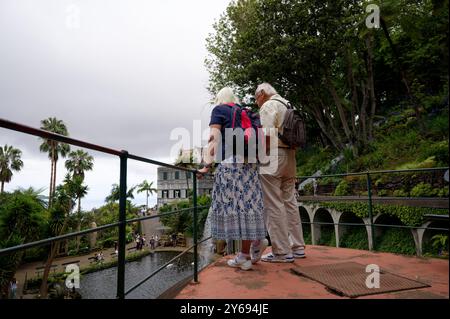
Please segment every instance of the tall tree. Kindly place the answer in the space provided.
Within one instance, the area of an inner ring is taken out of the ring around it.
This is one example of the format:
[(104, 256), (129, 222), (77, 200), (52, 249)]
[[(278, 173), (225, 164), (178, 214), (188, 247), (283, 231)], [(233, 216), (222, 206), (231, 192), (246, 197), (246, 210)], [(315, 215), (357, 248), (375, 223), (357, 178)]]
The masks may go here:
[[(73, 187), (68, 184), (63, 184), (56, 187), (54, 197), (54, 204), (50, 209), (50, 217), (48, 225), (48, 235), (52, 237), (61, 235), (65, 233), (69, 219), (69, 215), (75, 206), (75, 200), (76, 196), (73, 191)], [(60, 249), (61, 242), (53, 242), (50, 246), (48, 257), (45, 266), (40, 289), (41, 298), (46, 298), (48, 293), (48, 278), (51, 266)]]
[(84, 182), (85, 172), (93, 169), (93, 164), (94, 160), (92, 156), (88, 153), (82, 150), (77, 150), (69, 153), (68, 158), (65, 162), (65, 166), (67, 170), (71, 173), (73, 177), (79, 176)]
[[(408, 83), (417, 83), (418, 87), (425, 84), (430, 88), (441, 90), (448, 80), (444, 66), (448, 65), (448, 54), (444, 48), (448, 47), (448, 1), (425, 0), (421, 1), (395, 0), (383, 1), (381, 8), (381, 29), (368, 29), (365, 23), (367, 16), (365, 9), (369, 1), (346, 0), (289, 0), (285, 1), (263, 0), (238, 0), (232, 2), (214, 26), (214, 31), (207, 39), (208, 55), (205, 62), (210, 74), (209, 90), (214, 94), (225, 85), (234, 87), (240, 95), (253, 94), (257, 84), (261, 82), (270, 82), (287, 98), (305, 114), (309, 129), (319, 127), (325, 137), (336, 149), (341, 150), (349, 145), (355, 153), (366, 147), (374, 137), (373, 128), (376, 116), (383, 106), (398, 105), (399, 101), (394, 99), (408, 94)], [(417, 100), (404, 98), (414, 109), (418, 110)]]
[(13, 171), (19, 172), (23, 166), (23, 162), (21, 159), (22, 152), (18, 149), (14, 148), (11, 146), (5, 145), (4, 147), (0, 147), (0, 180), (1, 184), (0, 193), (3, 193), (4, 189), (4, 183), (9, 183), (11, 180), (13, 175)]
[(148, 199), (150, 195), (157, 192), (157, 189), (153, 187), (153, 182), (148, 183), (147, 179), (146, 181), (145, 179), (142, 183), (137, 186), (137, 193), (146, 192), (146, 213), (148, 210)]
[[(66, 182), (64, 183), (71, 185), (73, 188), (73, 192), (75, 195), (78, 202), (78, 206), (77, 221), (78, 221), (77, 230), (81, 230), (82, 217), (81, 214), (81, 200), (87, 193), (88, 187), (83, 184), (85, 176), (85, 172), (93, 169), (94, 158), (86, 152), (79, 149), (80, 150), (73, 151), (69, 153), (68, 158), (65, 162), (65, 166), (68, 171), (73, 176), (66, 176)], [(79, 250), (80, 241), (80, 237), (78, 236), (76, 241), (77, 243), (76, 249)]]
[[(64, 183), (67, 189), (69, 194), (73, 194), (73, 198), (78, 202), (77, 217), (77, 231), (81, 230), (82, 219), (81, 208), (81, 199), (87, 195), (88, 190), (88, 186), (83, 185), (83, 175), (75, 175), (71, 176), (68, 173), (65, 178)], [(76, 241), (76, 248), (78, 252), (80, 244), (80, 236), (77, 236)]]
[[(38, 198), (40, 191), (36, 191), (30, 188), (24, 192), (17, 190), (5, 199), (0, 206), (0, 248), (4, 248), (18, 245), (42, 238), (45, 231), (45, 226), (48, 220), (48, 215), (45, 209), (45, 204)], [(25, 251), (23, 251), (0, 256), (0, 298), (7, 295), (8, 285), (21, 263)]]
[[(112, 187), (110, 194), (105, 198), (105, 202), (109, 203), (113, 203), (119, 200), (120, 198), (120, 186), (117, 184), (113, 184)], [(134, 199), (133, 191), (134, 192), (136, 188), (136, 185), (128, 190), (126, 194), (126, 198)]]
[[(56, 185), (56, 181), (57, 163), (59, 156), (66, 157), (70, 150), (70, 145), (58, 142), (53, 140), (45, 139), (40, 146), (40, 151), (47, 153), (51, 162), (51, 174), (49, 192), (49, 207), (51, 207), (53, 198), (55, 191)], [(41, 129), (47, 131), (65, 136), (68, 136), (68, 131), (66, 126), (63, 121), (58, 119), (54, 117), (50, 117), (41, 121)]]

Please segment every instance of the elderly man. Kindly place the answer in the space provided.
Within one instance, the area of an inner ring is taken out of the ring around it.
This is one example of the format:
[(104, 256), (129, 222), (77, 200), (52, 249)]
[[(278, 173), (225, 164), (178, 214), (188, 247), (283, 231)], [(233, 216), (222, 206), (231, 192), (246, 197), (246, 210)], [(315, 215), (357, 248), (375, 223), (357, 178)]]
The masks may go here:
[(277, 150), (271, 150), (269, 157), (270, 161), (270, 166), (262, 166), (260, 170), (267, 228), (272, 244), (272, 253), (262, 256), (262, 260), (268, 262), (293, 262), (295, 258), (305, 258), (305, 247), (301, 223), (295, 193), (296, 158), (294, 149), (283, 143), (278, 137), (278, 132), (282, 133), (282, 123), (287, 109), (288, 101), (282, 98), (270, 84), (262, 83), (257, 88), (255, 94), (256, 103), (260, 109), (260, 116), (267, 140), (267, 145), (277, 147)]

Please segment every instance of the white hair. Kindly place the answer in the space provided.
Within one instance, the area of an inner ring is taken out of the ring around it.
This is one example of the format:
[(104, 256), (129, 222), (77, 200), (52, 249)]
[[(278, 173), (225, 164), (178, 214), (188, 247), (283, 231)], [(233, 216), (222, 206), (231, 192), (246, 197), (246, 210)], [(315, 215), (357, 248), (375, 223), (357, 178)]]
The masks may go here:
[(256, 96), (262, 92), (263, 90), (266, 95), (271, 96), (277, 94), (277, 92), (270, 84), (265, 82), (259, 85), (258, 86), (255, 92), (255, 96)]
[(224, 87), (218, 92), (215, 98), (214, 103), (216, 105), (226, 104), (230, 103), (234, 103), (238, 104), (239, 102), (239, 100), (233, 92), (233, 90), (229, 87)]

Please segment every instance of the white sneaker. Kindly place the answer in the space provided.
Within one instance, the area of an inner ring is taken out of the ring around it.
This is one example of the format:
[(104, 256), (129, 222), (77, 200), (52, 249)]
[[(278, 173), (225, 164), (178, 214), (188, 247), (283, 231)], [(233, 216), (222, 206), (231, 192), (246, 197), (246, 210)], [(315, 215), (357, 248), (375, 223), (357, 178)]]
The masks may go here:
[(305, 252), (304, 249), (297, 249), (299, 250), (295, 250), (293, 253), (293, 257), (296, 258), (306, 258)]
[(249, 270), (252, 268), (252, 264), (251, 260), (246, 259), (246, 258), (241, 256), (241, 254), (239, 254), (233, 259), (231, 259), (227, 261), (228, 266), (236, 268), (240, 268), (243, 270)]
[(291, 255), (275, 255), (272, 253), (270, 253), (263, 256), (262, 256), (261, 260), (265, 262), (282, 263), (289, 263), (294, 262), (294, 257)]
[(254, 245), (253, 242), (251, 243), (250, 252), (251, 258), (251, 262), (254, 264), (261, 260), (261, 257), (268, 245), (268, 240), (266, 239), (264, 239), (259, 241), (259, 245)]

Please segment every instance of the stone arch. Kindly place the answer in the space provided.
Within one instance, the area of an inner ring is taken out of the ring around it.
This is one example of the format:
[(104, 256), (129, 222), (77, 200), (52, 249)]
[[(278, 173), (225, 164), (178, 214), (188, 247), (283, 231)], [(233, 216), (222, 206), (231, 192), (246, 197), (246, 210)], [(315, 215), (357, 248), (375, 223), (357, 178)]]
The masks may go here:
[(423, 224), (422, 227), (427, 227), (424, 229), (417, 229), (417, 234), (418, 243), (420, 247), (420, 256), (423, 253), (435, 253), (432, 249), (432, 236), (440, 234), (448, 235), (448, 231), (429, 229), (432, 228), (439, 228), (448, 229), (449, 227), (448, 221), (442, 220), (435, 220), (433, 221), (429, 221)]
[(332, 236), (336, 239), (334, 224), (333, 226), (334, 221), (332, 213), (328, 210), (324, 208), (319, 207), (314, 211), (313, 223), (330, 223), (329, 225), (317, 224), (313, 224), (312, 229), (312, 241), (313, 245), (318, 245), (322, 243), (324, 238), (323, 236), (324, 232), (329, 233), (327, 232), (332, 232)]
[[(415, 235), (414, 230), (406, 228), (384, 227), (386, 226), (380, 227), (375, 226), (378, 225), (387, 225), (400, 226), (404, 226), (404, 225), (399, 218), (385, 214), (381, 214), (374, 217), (374, 235), (375, 243), (373, 243), (376, 250), (380, 250), (380, 244), (382, 244), (384, 236), (389, 232), (392, 232), (395, 228), (399, 231), (404, 232), (410, 238), (412, 242), (415, 247), (416, 253), (418, 253), (418, 243)], [(402, 237), (403, 241), (408, 238)]]

